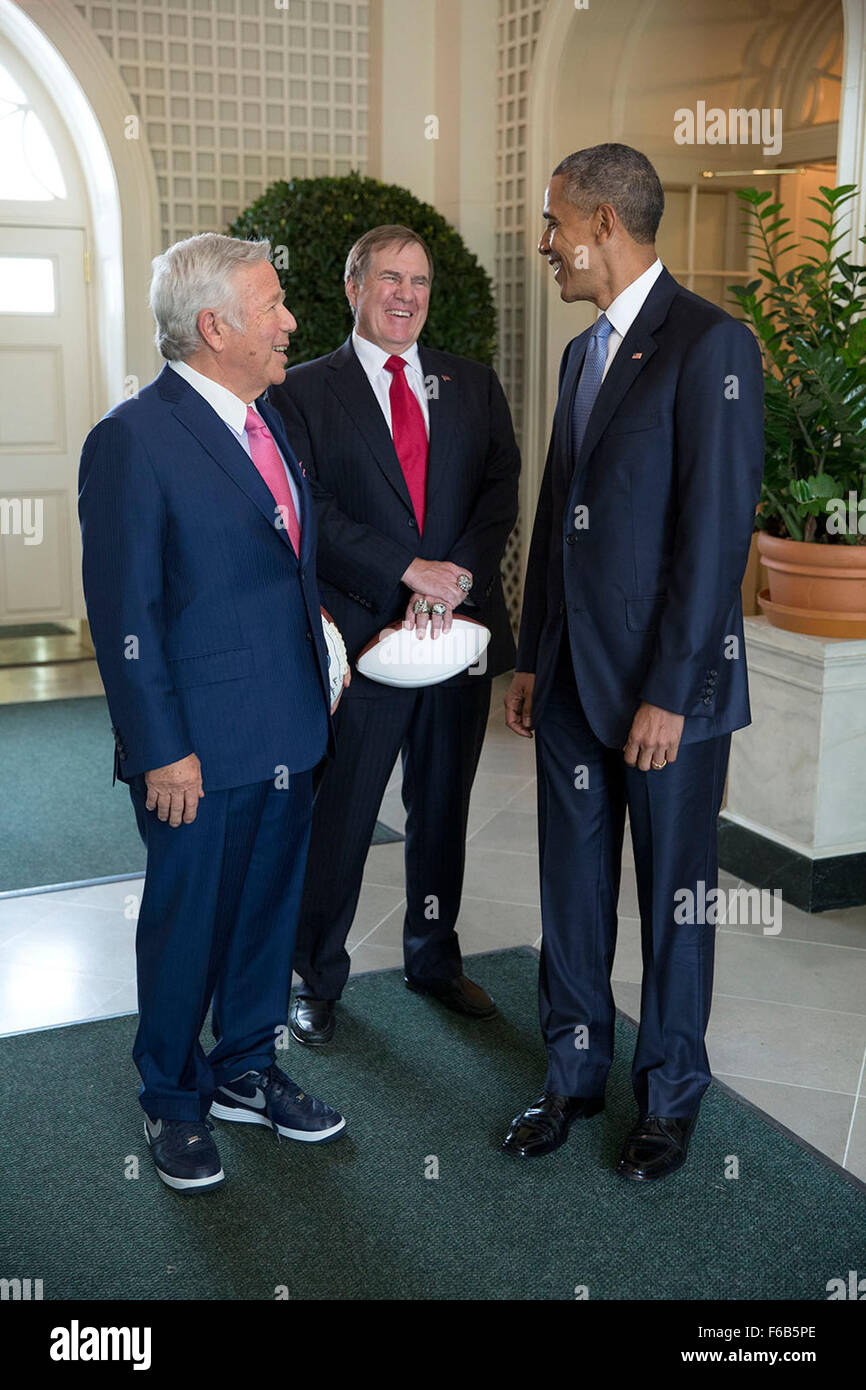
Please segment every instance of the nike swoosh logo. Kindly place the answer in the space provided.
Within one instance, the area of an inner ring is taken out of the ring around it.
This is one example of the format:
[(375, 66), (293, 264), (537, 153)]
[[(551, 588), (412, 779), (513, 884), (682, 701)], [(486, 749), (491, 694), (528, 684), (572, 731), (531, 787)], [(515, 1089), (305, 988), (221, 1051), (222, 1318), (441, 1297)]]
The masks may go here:
[(233, 1092), (228, 1088), (224, 1086), (219, 1089), (227, 1096), (241, 1104), (260, 1110), (264, 1110), (266, 1106), (266, 1099), (264, 1093), (260, 1088), (256, 1088), (255, 1094), (251, 1097), (239, 1095)]
[(161, 1118), (155, 1123), (152, 1123), (149, 1117), (146, 1117), (148, 1130), (152, 1138), (159, 1137), (162, 1131), (163, 1126), (163, 1122)]

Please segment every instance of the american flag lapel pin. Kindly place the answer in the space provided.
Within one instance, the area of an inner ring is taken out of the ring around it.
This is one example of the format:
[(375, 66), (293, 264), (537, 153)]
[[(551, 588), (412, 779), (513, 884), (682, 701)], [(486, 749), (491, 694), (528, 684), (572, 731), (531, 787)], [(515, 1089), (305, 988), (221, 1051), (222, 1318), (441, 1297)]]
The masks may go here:
[(640, 360), (642, 357), (642, 352), (639, 352), (632, 354), (632, 360)]
[(450, 376), (443, 374), (442, 376), (442, 380), (446, 382), (450, 382), (451, 378)]

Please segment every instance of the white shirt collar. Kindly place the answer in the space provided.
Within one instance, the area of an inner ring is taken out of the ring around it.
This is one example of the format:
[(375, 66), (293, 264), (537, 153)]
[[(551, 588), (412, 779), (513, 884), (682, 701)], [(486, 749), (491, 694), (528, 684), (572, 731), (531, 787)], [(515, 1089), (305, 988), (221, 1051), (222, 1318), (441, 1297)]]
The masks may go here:
[(652, 265), (626, 287), (604, 311), (615, 332), (624, 337), (640, 311), (653, 285), (664, 268), (658, 256)]
[[(385, 363), (391, 355), (376, 344), (358, 334), (357, 329), (353, 329), (352, 336), (352, 341), (355, 352), (366, 372), (370, 375), (383, 370)], [(406, 361), (407, 366), (422, 374), (417, 341), (408, 349), (399, 355)]]
[(171, 361), (167, 364), (202, 395), (224, 422), (237, 434), (243, 434), (246, 428), (247, 405), (233, 392), (219, 383), (199, 372), (184, 361)]

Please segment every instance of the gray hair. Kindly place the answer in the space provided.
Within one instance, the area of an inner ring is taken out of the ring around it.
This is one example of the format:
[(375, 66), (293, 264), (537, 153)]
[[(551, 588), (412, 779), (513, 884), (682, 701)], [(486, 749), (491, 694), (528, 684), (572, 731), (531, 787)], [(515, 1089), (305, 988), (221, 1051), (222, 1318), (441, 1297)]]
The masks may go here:
[(371, 229), (360, 237), (351, 248), (347, 256), (344, 273), (344, 280), (351, 279), (357, 286), (361, 286), (366, 279), (369, 272), (374, 252), (395, 244), (400, 251), (407, 245), (416, 244), (424, 251), (428, 265), (428, 277), (432, 285), (433, 271), (433, 261), (431, 253), (423, 238), (413, 230), (401, 224), (384, 224)]
[(646, 156), (634, 148), (619, 143), (604, 143), (575, 152), (562, 159), (553, 172), (553, 176), (563, 176), (563, 195), (585, 215), (591, 214), (603, 203), (608, 203), (614, 208), (627, 233), (639, 244), (653, 243), (664, 208), (664, 193), (657, 172)]
[(153, 259), (149, 302), (156, 321), (155, 342), (162, 356), (169, 361), (182, 361), (193, 355), (203, 344), (196, 324), (199, 315), (205, 308), (218, 312), (231, 327), (242, 332), (246, 326), (232, 281), (238, 269), (268, 259), (272, 250), (269, 240), (249, 241), (214, 233), (203, 233), (178, 242)]

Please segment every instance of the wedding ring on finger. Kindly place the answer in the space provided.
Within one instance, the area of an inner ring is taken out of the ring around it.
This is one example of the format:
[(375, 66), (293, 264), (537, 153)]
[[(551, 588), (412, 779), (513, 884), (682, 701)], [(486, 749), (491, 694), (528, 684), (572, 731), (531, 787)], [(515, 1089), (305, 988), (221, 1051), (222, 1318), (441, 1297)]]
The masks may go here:
[(447, 611), (447, 606), (444, 602), (438, 601), (433, 603), (431, 611), (435, 615), (440, 616), (444, 616), (448, 610)]
[(655, 759), (651, 760), (651, 767), (656, 770), (660, 770), (664, 768), (667, 764), (667, 759), (665, 758), (661, 763), (655, 761)]
[(472, 579), (467, 574), (463, 573), (457, 577), (457, 583), (460, 589), (465, 593), (469, 593), (472, 587), (473, 583)]
[(416, 614), (420, 613), (429, 614), (431, 610), (429, 602), (425, 599), (418, 598), (413, 605), (413, 612)]

